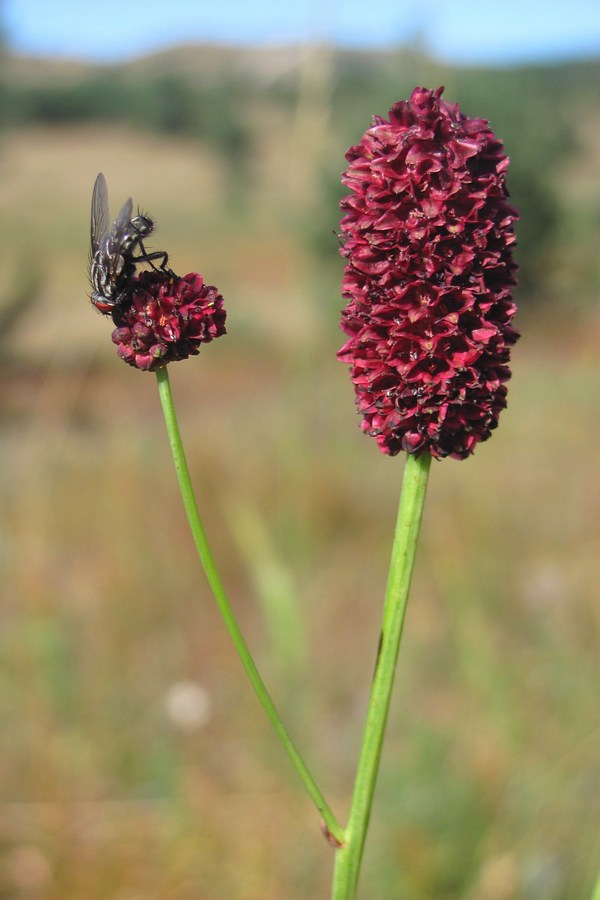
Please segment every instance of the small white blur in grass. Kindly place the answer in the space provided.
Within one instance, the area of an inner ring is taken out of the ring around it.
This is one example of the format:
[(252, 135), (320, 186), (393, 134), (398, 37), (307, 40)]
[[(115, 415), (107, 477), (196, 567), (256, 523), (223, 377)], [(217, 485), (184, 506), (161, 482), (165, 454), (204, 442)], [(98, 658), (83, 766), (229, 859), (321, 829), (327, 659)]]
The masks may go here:
[(200, 684), (191, 680), (183, 680), (173, 684), (166, 693), (164, 703), (166, 715), (171, 725), (181, 731), (186, 732), (193, 732), (199, 730), (209, 722), (212, 714), (212, 703), (208, 691)]

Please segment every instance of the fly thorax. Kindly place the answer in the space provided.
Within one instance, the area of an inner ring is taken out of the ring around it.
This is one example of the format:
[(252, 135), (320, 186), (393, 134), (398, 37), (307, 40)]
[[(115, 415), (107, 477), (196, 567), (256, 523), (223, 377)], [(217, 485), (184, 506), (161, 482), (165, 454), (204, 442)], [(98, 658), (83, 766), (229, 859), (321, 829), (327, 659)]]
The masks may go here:
[(133, 227), (140, 237), (145, 237), (152, 233), (154, 229), (154, 224), (152, 220), (146, 216), (139, 215), (131, 219), (131, 226)]

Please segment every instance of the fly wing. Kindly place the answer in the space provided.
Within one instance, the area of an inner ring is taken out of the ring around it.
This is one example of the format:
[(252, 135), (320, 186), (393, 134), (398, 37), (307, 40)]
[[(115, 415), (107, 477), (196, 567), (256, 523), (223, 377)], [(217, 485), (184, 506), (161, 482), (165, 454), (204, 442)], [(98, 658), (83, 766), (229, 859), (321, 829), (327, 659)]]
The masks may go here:
[(130, 230), (132, 215), (132, 199), (129, 197), (122, 207), (113, 224), (111, 230), (111, 237), (118, 248), (124, 239), (128, 234)]
[(103, 242), (105, 251), (106, 264), (113, 282), (117, 280), (125, 264), (126, 252), (131, 244), (130, 231), (131, 233), (132, 200), (130, 197), (122, 207)]
[(110, 220), (108, 198), (108, 190), (106, 180), (103, 174), (99, 173), (95, 182), (92, 197), (90, 234), (91, 238), (91, 253), (92, 257), (99, 248), (107, 234), (109, 229)]

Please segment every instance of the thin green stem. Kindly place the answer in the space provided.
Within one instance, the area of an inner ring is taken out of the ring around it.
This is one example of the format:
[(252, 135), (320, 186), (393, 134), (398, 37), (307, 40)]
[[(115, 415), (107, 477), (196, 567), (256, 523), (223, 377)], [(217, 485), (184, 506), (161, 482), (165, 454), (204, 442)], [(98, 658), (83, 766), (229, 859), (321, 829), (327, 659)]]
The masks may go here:
[(385, 599), (380, 643), (369, 703), (360, 756), (355, 782), (344, 846), (337, 850), (331, 900), (352, 900), (356, 894), (360, 869), (380, 760), (404, 621), (427, 485), (431, 459), (427, 453), (417, 457), (407, 455)]
[(344, 832), (321, 792), (287, 731), (259, 673), (247, 644), (242, 634), (218, 572), (199, 513), (191, 482), (176, 415), (167, 368), (163, 367), (156, 371), (159, 393), (181, 494), (195, 544), (202, 565), (221, 614), (243, 666), (261, 704), (322, 818), (326, 832), (336, 844), (344, 841)]
[(600, 871), (597, 878), (597, 879), (592, 896), (591, 900), (600, 900)]

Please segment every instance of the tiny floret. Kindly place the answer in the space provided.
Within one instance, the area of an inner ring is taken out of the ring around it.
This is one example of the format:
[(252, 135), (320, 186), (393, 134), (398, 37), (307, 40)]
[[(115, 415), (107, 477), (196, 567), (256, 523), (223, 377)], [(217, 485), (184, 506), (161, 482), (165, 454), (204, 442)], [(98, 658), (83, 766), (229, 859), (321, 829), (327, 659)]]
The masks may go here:
[(435, 458), (466, 458), (491, 434), (506, 403), (510, 348), (520, 336), (511, 324), (516, 308), (512, 298), (516, 267), (513, 260), (515, 209), (509, 204), (505, 179), (508, 159), (486, 120), (469, 117), (441, 98), (443, 89), (415, 88), (409, 100), (396, 103), (389, 111), (389, 120), (377, 116), (358, 144), (347, 151), (348, 168), (342, 180), (351, 193), (341, 201), (342, 255), (347, 259), (341, 292), (348, 303), (342, 313), (341, 327), (348, 338), (337, 357), (349, 366), (364, 433), (374, 436), (385, 454), (430, 452)]
[(111, 338), (118, 348), (118, 354), (125, 362), (141, 370), (152, 371), (171, 362), (185, 359), (200, 352), (200, 346), (226, 333), (225, 326), (226, 313), (223, 304), (223, 299), (215, 287), (205, 284), (201, 275), (193, 273), (180, 277), (173, 272), (144, 271), (134, 279), (128, 303), (113, 310), (113, 320), (116, 326)]

